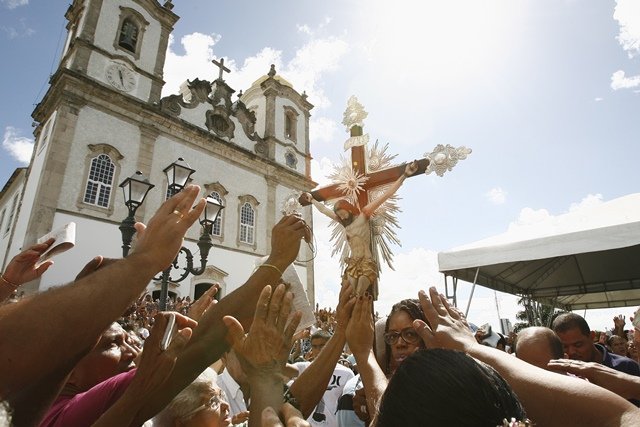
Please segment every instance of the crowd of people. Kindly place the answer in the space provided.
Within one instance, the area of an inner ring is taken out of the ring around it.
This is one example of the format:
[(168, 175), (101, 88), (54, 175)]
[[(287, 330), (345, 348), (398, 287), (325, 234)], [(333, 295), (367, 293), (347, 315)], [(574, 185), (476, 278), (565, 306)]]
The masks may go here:
[(583, 318), (573, 313), (558, 314), (549, 328), (533, 326), (507, 338), (470, 324), (461, 312), (433, 288), (396, 303), (385, 317), (374, 314), (372, 294), (357, 291), (344, 279), (336, 308), (316, 309), (316, 323), (312, 328), (300, 329), (301, 313), (293, 310), (293, 295), (281, 274), (295, 260), (302, 239), (309, 239), (309, 229), (299, 215), (285, 215), (272, 229), (270, 254), (242, 286), (216, 302), (216, 285), (196, 301), (175, 299), (166, 311), (159, 311), (156, 302), (143, 292), (154, 276), (172, 262), (188, 229), (199, 216), (204, 206), (197, 186), (190, 186), (165, 202), (146, 225), (137, 222), (137, 240), (132, 254), (122, 259), (93, 258), (72, 281), (44, 292), (18, 298), (19, 286), (41, 276), (53, 262), (38, 263), (39, 257), (53, 242), (33, 245), (11, 260), (0, 276), (0, 339), (0, 426), (80, 427), (93, 426), (219, 427), (224, 426), (411, 426), (434, 425), (459, 426), (640, 426), (640, 370), (635, 349), (630, 344), (640, 339), (640, 332), (630, 335), (623, 318), (617, 316), (611, 336), (597, 337)]

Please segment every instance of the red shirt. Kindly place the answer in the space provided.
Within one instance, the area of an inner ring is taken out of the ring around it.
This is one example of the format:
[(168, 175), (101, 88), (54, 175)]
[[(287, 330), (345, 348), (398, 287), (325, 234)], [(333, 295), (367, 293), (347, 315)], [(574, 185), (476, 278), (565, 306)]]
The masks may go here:
[(132, 370), (119, 374), (102, 382), (85, 392), (70, 396), (59, 396), (48, 410), (39, 427), (89, 427), (119, 399), (131, 382), (137, 370), (133, 369)]

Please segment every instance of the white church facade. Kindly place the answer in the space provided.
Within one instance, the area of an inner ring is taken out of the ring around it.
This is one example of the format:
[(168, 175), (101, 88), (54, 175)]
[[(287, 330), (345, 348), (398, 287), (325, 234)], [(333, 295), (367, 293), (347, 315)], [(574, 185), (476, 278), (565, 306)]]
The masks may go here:
[[(76, 222), (76, 247), (55, 257), (55, 265), (40, 279), (22, 287), (25, 291), (43, 290), (70, 281), (85, 263), (98, 254), (115, 259), (122, 256), (122, 239), (118, 227), (127, 214), (119, 184), (138, 170), (155, 185), (136, 214), (136, 220), (147, 222), (166, 197), (168, 181), (162, 170), (181, 157), (195, 170), (192, 182), (201, 186), (204, 194), (220, 199), (225, 207), (213, 228), (214, 245), (209, 254), (206, 273), (169, 286), (170, 295), (196, 297), (215, 281), (222, 285), (222, 297), (243, 283), (253, 270), (258, 259), (268, 254), (272, 228), (280, 218), (286, 201), (316, 186), (310, 177), (309, 126), (311, 104), (272, 68), (240, 95), (225, 83), (222, 75), (212, 82), (187, 75), (181, 93), (162, 98), (163, 70), (169, 36), (178, 19), (169, 0), (162, 5), (157, 0), (74, 0), (66, 12), (68, 36), (57, 71), (51, 78), (48, 91), (33, 112), (35, 145), (29, 166), (17, 169), (0, 192), (0, 260), (3, 269), (12, 257), (50, 231), (70, 222)], [(295, 267), (313, 305), (313, 262), (295, 262)], [(194, 223), (184, 243), (196, 255), (200, 227)], [(308, 246), (301, 249), (300, 261), (313, 258)], [(300, 210), (308, 223), (312, 225), (311, 209), (307, 207)], [(158, 292), (159, 282), (148, 286), (149, 292)]]

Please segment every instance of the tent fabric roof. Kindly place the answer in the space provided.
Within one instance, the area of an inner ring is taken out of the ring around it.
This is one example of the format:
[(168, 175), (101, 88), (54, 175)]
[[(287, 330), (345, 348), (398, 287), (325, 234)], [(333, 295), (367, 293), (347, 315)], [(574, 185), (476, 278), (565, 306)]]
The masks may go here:
[(472, 282), (479, 267), (477, 283), (492, 289), (519, 295), (528, 295), (538, 301), (555, 304), (569, 309), (600, 308), (640, 305), (640, 192), (603, 203), (572, 211), (566, 214), (544, 220), (532, 225), (512, 227), (505, 233), (438, 254), (439, 268), (443, 273), (461, 280)]

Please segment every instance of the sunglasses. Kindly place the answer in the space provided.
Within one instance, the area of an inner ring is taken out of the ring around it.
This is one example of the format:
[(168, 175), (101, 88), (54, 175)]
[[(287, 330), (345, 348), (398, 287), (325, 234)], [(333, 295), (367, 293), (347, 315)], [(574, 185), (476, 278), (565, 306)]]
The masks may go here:
[(410, 328), (406, 328), (399, 332), (388, 332), (384, 334), (384, 340), (386, 344), (390, 345), (394, 345), (400, 337), (402, 338), (405, 343), (410, 344), (415, 344), (419, 342), (421, 338), (413, 328), (409, 327)]

